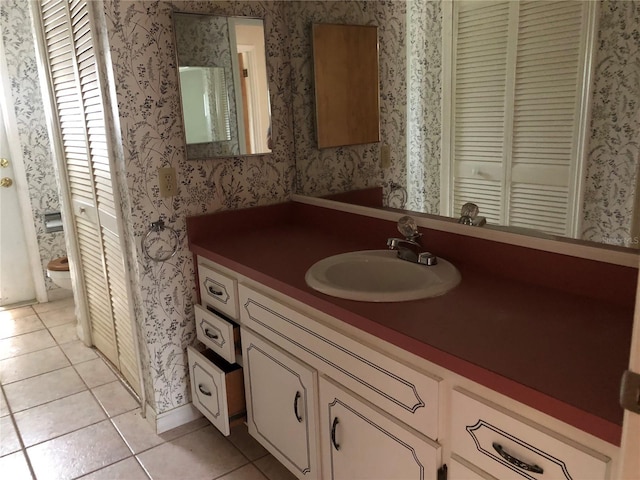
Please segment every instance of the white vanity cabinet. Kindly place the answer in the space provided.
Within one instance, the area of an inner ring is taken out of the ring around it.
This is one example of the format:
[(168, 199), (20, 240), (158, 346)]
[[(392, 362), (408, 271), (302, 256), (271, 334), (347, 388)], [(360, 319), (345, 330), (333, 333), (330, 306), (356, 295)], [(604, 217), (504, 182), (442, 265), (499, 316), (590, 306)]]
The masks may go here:
[[(603, 480), (607, 477), (610, 458), (581, 445), (574, 440), (562, 437), (524, 418), (497, 405), (492, 404), (468, 391), (457, 388), (452, 391), (451, 428), (451, 446), (452, 452), (492, 476), (501, 479), (516, 479), (527, 478), (531, 479), (578, 480)], [(451, 480), (466, 480), (465, 476), (457, 477), (451, 476)]]
[[(241, 324), (242, 364), (244, 369), (220, 370), (211, 388), (206, 384), (207, 375), (191, 364), (205, 365), (206, 359), (189, 349), (194, 402), (209, 418), (218, 407), (213, 401), (213, 390), (222, 390), (218, 385), (229, 386), (229, 375), (243, 372), (249, 432), (298, 478), (318, 480), (411, 480), (415, 479), (482, 480), (538, 479), (605, 480), (610, 479), (618, 448), (450, 371), (442, 366), (408, 355), (404, 351), (350, 327), (346, 327), (326, 315), (214, 263), (199, 259), (200, 284), (205, 296), (212, 286), (212, 297), (197, 308), (198, 327), (204, 335), (203, 342), (213, 348), (211, 336), (224, 331), (217, 322), (230, 322), (229, 336), (235, 335), (233, 318)], [(229, 295), (227, 316), (211, 311), (220, 294), (216, 286), (224, 285)]]
[(322, 452), (323, 478), (337, 480), (369, 479), (402, 480), (419, 480), (436, 479), (441, 460), (441, 449), (440, 445), (413, 431), (383, 412), (373, 407), (328, 379), (320, 378), (320, 416)]
[(317, 375), (316, 371), (282, 351), (281, 349), (248, 330), (243, 329), (242, 336), (246, 399), (247, 403), (247, 421), (249, 433), (274, 455), (283, 464), (300, 479), (319, 479), (316, 411), (317, 385)]

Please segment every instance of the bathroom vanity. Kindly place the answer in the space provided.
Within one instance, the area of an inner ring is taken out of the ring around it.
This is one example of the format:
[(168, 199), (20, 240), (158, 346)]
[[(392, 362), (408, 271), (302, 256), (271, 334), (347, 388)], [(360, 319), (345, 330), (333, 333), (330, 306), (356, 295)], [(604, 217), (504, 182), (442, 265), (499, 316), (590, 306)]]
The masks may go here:
[(295, 202), (191, 218), (187, 220), (190, 246), (196, 260), (201, 303), (195, 308), (198, 337), (207, 349), (188, 347), (193, 403), (226, 435), (230, 423), (246, 410), (249, 433), (300, 479), (436, 479), (546, 478), (609, 479), (616, 462), (623, 413), (616, 401), (620, 378), (628, 363), (637, 269), (421, 228), (428, 250), (452, 262), (462, 274), (461, 284), (440, 297), (394, 303), (360, 302), (327, 296), (306, 286), (304, 273), (318, 260), (344, 252), (383, 249), (387, 238), (395, 235), (395, 222)]

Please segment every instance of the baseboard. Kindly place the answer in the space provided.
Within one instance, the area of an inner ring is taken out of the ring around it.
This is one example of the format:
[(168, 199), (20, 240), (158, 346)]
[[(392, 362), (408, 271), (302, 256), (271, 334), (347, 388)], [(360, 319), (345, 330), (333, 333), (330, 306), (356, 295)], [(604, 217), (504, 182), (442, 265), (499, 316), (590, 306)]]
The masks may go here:
[(181, 406), (160, 414), (157, 414), (147, 403), (146, 412), (146, 420), (149, 422), (156, 432), (156, 434), (160, 434), (196, 420), (204, 416), (193, 406), (192, 402)]

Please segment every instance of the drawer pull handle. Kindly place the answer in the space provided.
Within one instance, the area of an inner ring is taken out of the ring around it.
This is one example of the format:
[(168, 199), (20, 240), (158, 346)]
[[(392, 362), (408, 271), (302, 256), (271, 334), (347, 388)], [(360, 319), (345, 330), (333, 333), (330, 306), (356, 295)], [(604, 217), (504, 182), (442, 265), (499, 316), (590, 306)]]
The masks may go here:
[(339, 423), (339, 421), (337, 417), (335, 417), (332, 424), (331, 435), (331, 441), (335, 449), (338, 451), (340, 450), (340, 446), (336, 441), (336, 432), (337, 426)]
[(300, 391), (296, 391), (295, 397), (294, 400), (294, 413), (296, 418), (299, 423), (302, 423), (303, 420), (301, 416), (299, 415), (298, 410), (298, 402), (301, 397)]
[(218, 290), (215, 290), (213, 286), (209, 286), (208, 289), (209, 293), (216, 296), (222, 296), (223, 294), (223, 292)]
[(212, 396), (212, 393), (209, 391), (205, 389), (204, 389), (202, 384), (199, 384), (198, 387), (199, 391), (206, 396)]
[(536, 465), (532, 465), (522, 461), (512, 456), (505, 452), (502, 446), (495, 441), (492, 445), (495, 451), (504, 459), (511, 464), (517, 467), (530, 472), (538, 474), (543, 474), (543, 469)]
[(207, 328), (206, 327), (204, 331), (206, 336), (211, 339), (215, 340), (219, 339), (219, 336), (210, 332), (212, 331)]

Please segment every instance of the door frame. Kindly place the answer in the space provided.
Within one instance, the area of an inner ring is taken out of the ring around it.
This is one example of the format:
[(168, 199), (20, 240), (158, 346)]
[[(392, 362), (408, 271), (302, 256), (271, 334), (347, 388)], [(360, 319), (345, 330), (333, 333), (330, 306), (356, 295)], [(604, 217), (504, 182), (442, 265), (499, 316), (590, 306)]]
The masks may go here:
[[(625, 409), (623, 420), (622, 438), (620, 450), (619, 468), (615, 477), (618, 480), (627, 480), (635, 477), (640, 471), (640, 458), (638, 455), (638, 447), (640, 444), (640, 415)], [(631, 347), (629, 365), (629, 370), (634, 372), (640, 375), (640, 269), (639, 271), (633, 327), (631, 338)]]
[(28, 185), (22, 149), (18, 141), (19, 135), (17, 127), (17, 119), (15, 113), (15, 107), (8, 79), (8, 67), (6, 61), (4, 42), (0, 42), (0, 96), (1, 100), (0, 113), (3, 116), (7, 135), (8, 147), (11, 159), (21, 218), (25, 239), (31, 274), (33, 278), (37, 303), (43, 303), (48, 301), (48, 296), (35, 226), (31, 201), (29, 194)]

